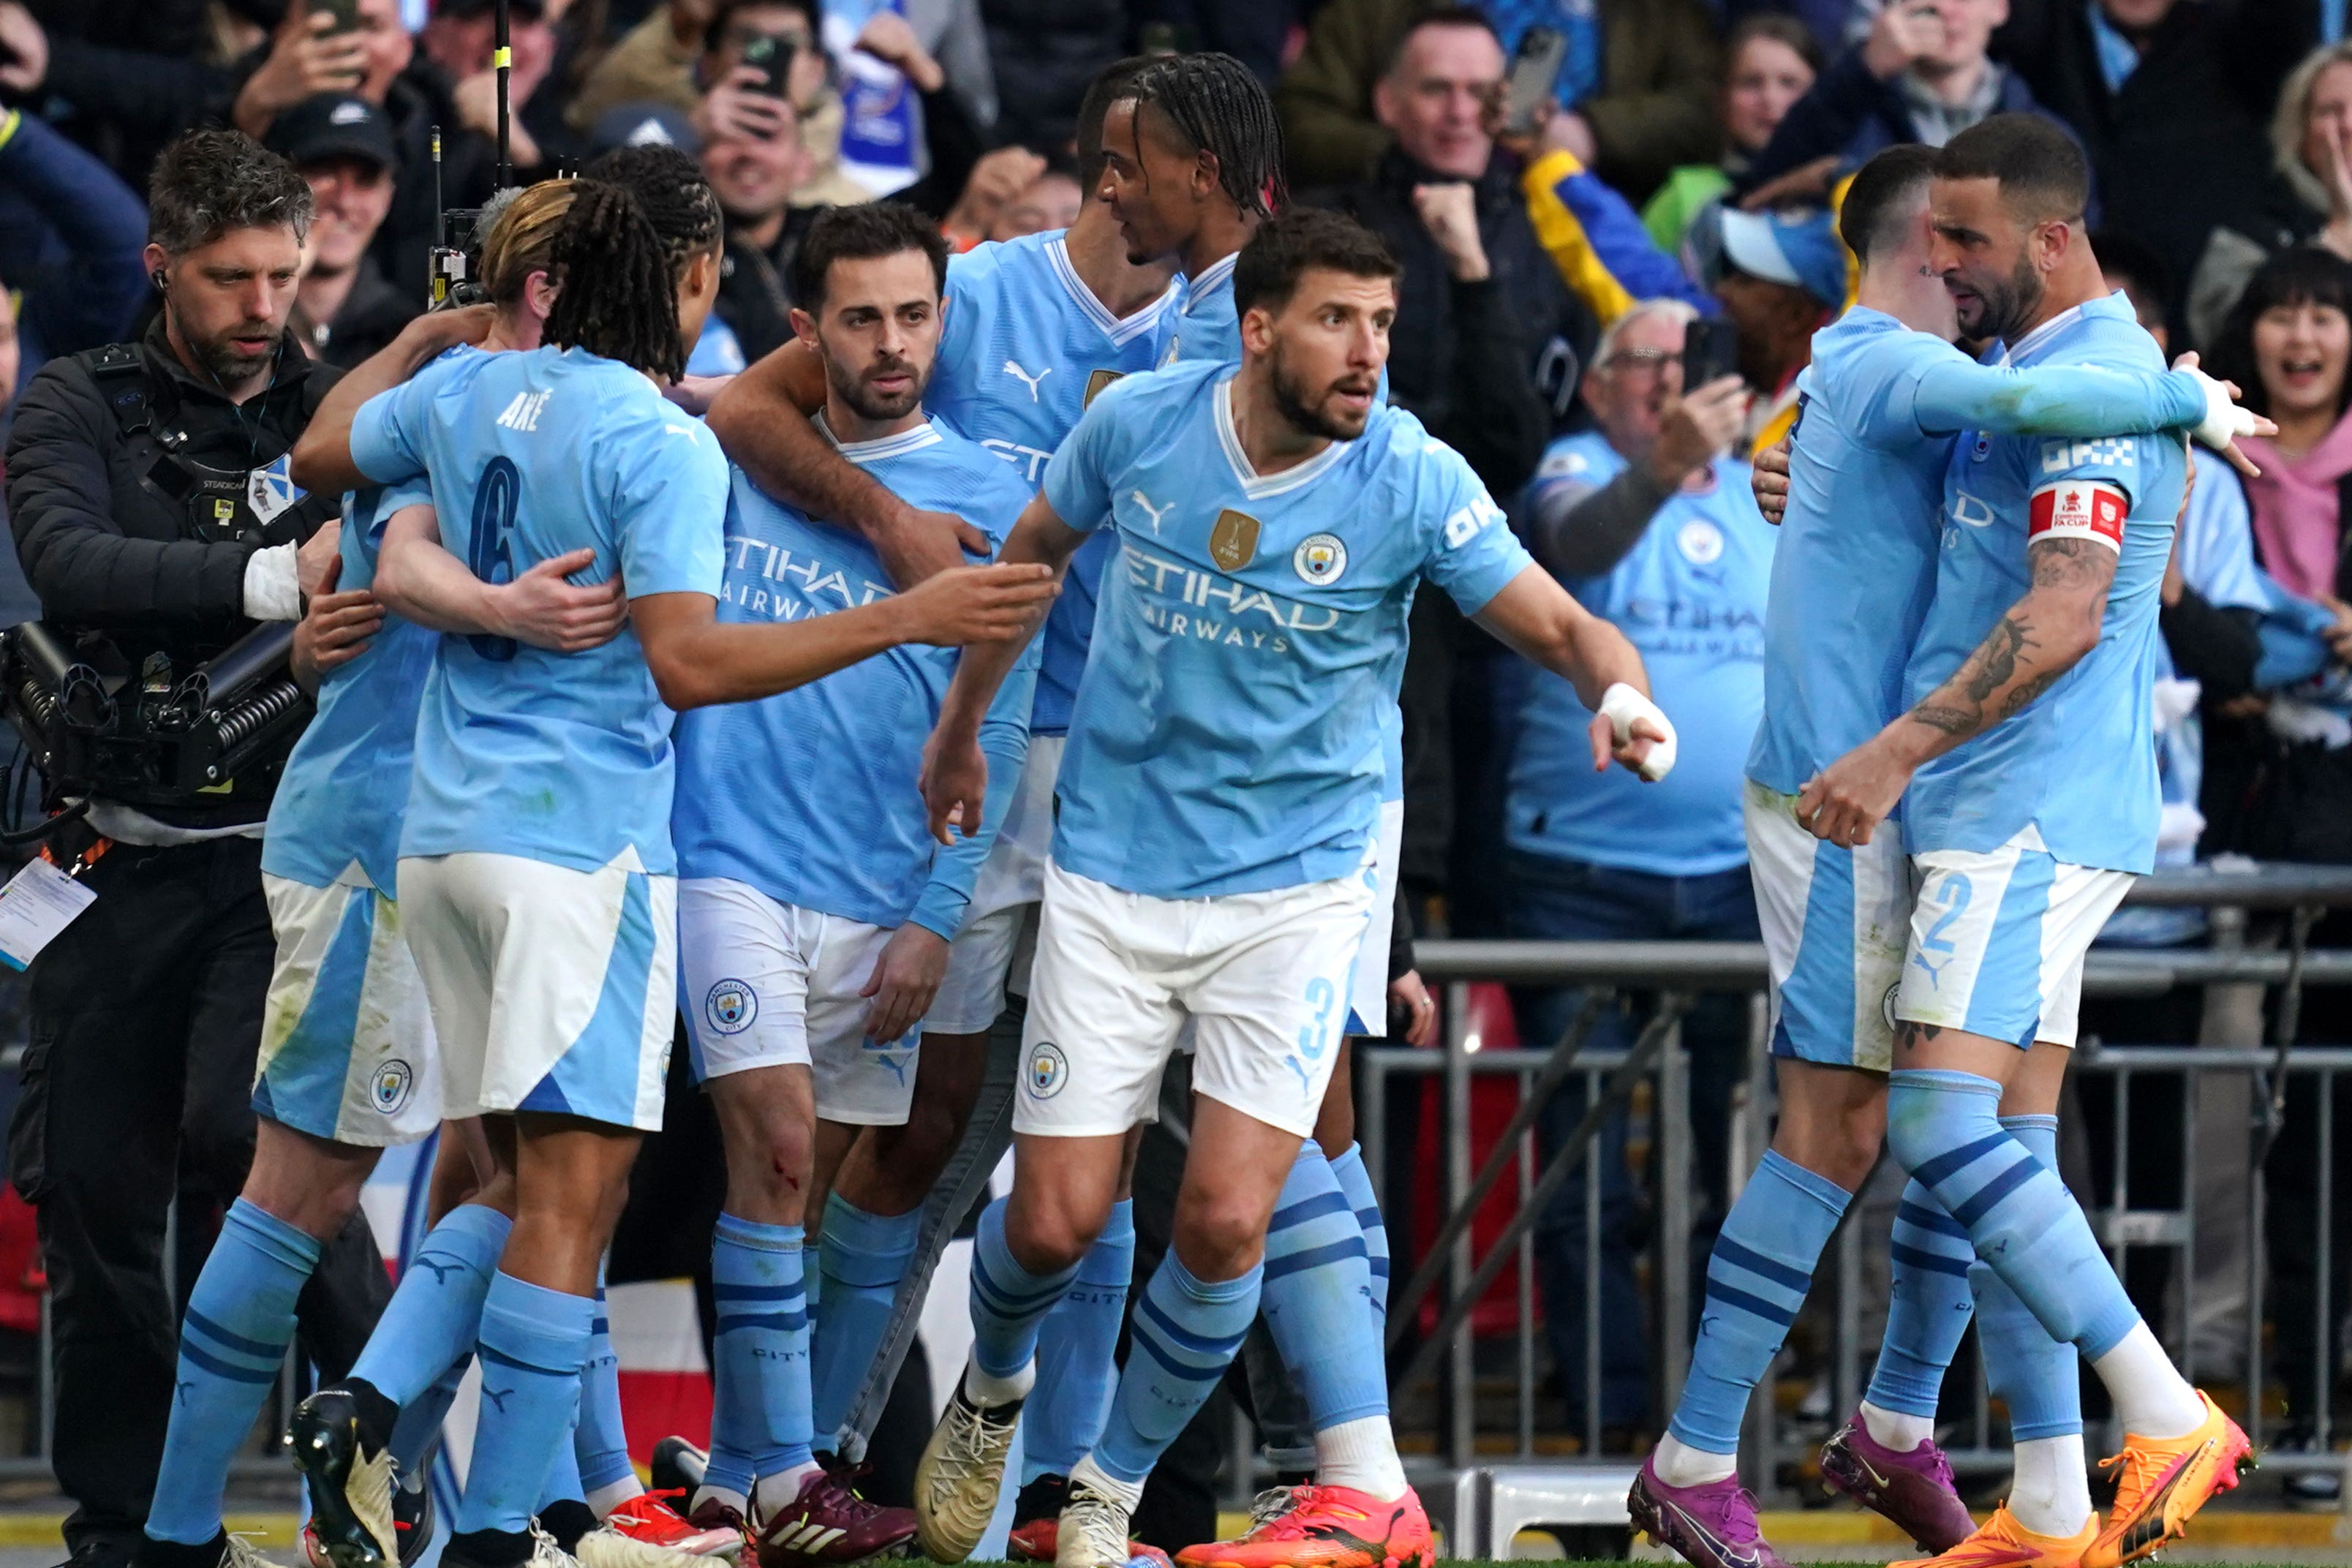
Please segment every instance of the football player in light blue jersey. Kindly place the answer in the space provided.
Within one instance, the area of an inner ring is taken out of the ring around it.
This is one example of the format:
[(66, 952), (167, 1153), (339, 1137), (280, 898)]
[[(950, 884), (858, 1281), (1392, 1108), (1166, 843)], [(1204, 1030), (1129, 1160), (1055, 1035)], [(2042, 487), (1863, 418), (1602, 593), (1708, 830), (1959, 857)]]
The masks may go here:
[[(2160, 1548), (2215, 1492), (2233, 1487), (2250, 1447), (2239, 1428), (2181, 1377), (2124, 1291), (2078, 1205), (2014, 1125), (2018, 1111), (2054, 1111), (2089, 942), (2154, 853), (2158, 806), (2150, 698), (2158, 595), (2184, 489), (2186, 451), (2177, 437), (2125, 435), (2049, 439), (1964, 431), (1948, 461), (1934, 596), (1905, 679), (1910, 709), (1804, 785), (1797, 820), (1842, 846), (1865, 841), (1910, 785), (1903, 829), (1919, 886), (1895, 1007), (1898, 1026), (1885, 1111), (1892, 1152), (2052, 1342), (2073, 1345), (2106, 1385), (2126, 1436), (2116, 1499), (2104, 1525), (2080, 1486), (2031, 1485), (1946, 1560), (2111, 1566)], [(1954, 299), (1962, 330), (2003, 342), (2007, 363), (2160, 368), (2160, 357), (2123, 297), (2108, 295), (2083, 231), (2089, 171), (2072, 139), (2040, 116), (1998, 115), (1957, 136), (1939, 153), (1932, 189), (1932, 264)], [(2034, 1381), (2070, 1391), (2077, 1373), (2063, 1353), (2039, 1358)]]
[[(929, 838), (916, 783), (921, 752), (958, 660), (951, 650), (906, 647), (764, 701), (692, 713), (679, 724), (680, 779), (672, 819), (679, 853), (683, 998), (696, 1076), (710, 1092), (728, 1154), (728, 1188), (711, 1260), (719, 1309), (712, 1445), (688, 1514), (697, 1523), (737, 1522), (763, 1551), (819, 1562), (856, 1563), (902, 1545), (916, 1529), (911, 1513), (868, 1505), (811, 1449), (828, 1451), (887, 1318), (895, 1278), (871, 1279), (862, 1214), (814, 1208), (860, 1128), (903, 1125), (913, 1099), (919, 1035), (997, 823), (1021, 776), (1034, 673), (1034, 644), (988, 715), (985, 743), (1003, 783), (975, 835), (944, 850)], [(956, 512), (1001, 542), (1033, 490), (986, 448), (928, 418), (922, 399), (939, 342), (947, 245), (931, 220), (900, 203), (837, 207), (813, 223), (794, 260), (794, 331), (818, 355), (829, 390), (819, 421), (845, 454), (913, 503)], [(722, 623), (804, 622), (887, 595), (879, 558), (859, 535), (773, 501), (739, 470), (732, 484)], [(818, 1294), (804, 1279), (805, 1231), (848, 1225), (854, 1263), (825, 1244), (837, 1280)]]
[[(517, 1113), (517, 1216), (483, 1306), (478, 1350), (491, 1377), (450, 1552), (455, 1562), (499, 1568), (531, 1555), (528, 1521), (552, 1448), (568, 1425), (594, 1314), (597, 1267), (642, 1131), (656, 1124), (676, 992), (670, 710), (766, 696), (880, 652), (911, 635), (945, 642), (1009, 633), (1051, 590), (995, 567), (944, 574), (917, 592), (804, 624), (757, 627), (717, 623), (727, 469), (709, 435), (662, 401), (655, 378), (674, 378), (716, 289), (717, 205), (689, 166), (662, 200), (694, 216), (656, 226), (622, 187), (583, 181), (552, 245), (559, 290), (541, 350), (475, 358), (371, 400), (351, 425), (348, 465), (379, 483), (429, 475), (446, 551), (419, 510), (400, 513), (386, 535), (378, 585), (394, 609), (443, 631), (420, 712), (415, 769), (401, 844), (404, 923), (431, 1003), (449, 1114)], [(554, 656), (496, 633), (474, 612), (482, 588), (581, 547), (596, 552), (583, 577), (626, 582), (631, 628), (601, 648)], [(372, 1566), (382, 1551), (343, 1500), (366, 1447), (356, 1398), (307, 1402), (296, 1447), (334, 1451), (320, 1501), (321, 1543)]]
[[(1911, 899), (1896, 835), (1849, 849), (1815, 839), (1794, 816), (1798, 788), (1899, 712), (1901, 674), (1935, 584), (1935, 526), (1952, 432), (1969, 426), (2074, 435), (2200, 426), (2230, 406), (2221, 385), (2193, 374), (2086, 366), (2028, 370), (1976, 363), (1952, 347), (1953, 304), (1927, 262), (1933, 149), (1908, 145), (1882, 152), (1856, 177), (1840, 211), (1843, 237), (1862, 261), (1859, 304), (1816, 336), (1790, 454), (1791, 493), (1772, 573), (1766, 631), (1764, 715), (1748, 760), (1747, 841), (1774, 984), (1773, 1039), (1781, 1115), (1772, 1145), (1727, 1218), (1710, 1270), (1703, 1333), (1676, 1413), (1631, 1501), (1691, 1562), (1714, 1564), (1769, 1552), (1732, 1478), (1739, 1427), (1752, 1388), (1778, 1351), (1826, 1240), (1880, 1152), (1894, 1029), (1885, 1004), (1896, 982)], [(1824, 1476), (1936, 1551), (1953, 1545), (1973, 1529), (1931, 1435), (1941, 1371), (1969, 1317), (1965, 1255), (1955, 1271), (1912, 1265), (1948, 1241), (1949, 1222), (1916, 1185), (1897, 1225), (1897, 1301), (1868, 1399), (1822, 1453)], [(2030, 1424), (2021, 1422), (2021, 1489), (2037, 1459)], [(2001, 1314), (1988, 1307), (1983, 1331), (1993, 1352)]]
[[(1319, 1110), (1370, 895), (1364, 879), (1381, 790), (1378, 737), (1413, 585), (1427, 576), (1529, 657), (1580, 681), (1595, 703), (1594, 764), (1641, 764), (1672, 731), (1642, 692), (1639, 657), (1530, 563), (1462, 458), (1374, 396), (1394, 306), (1395, 264), (1370, 234), (1338, 215), (1301, 210), (1260, 226), (1234, 273), (1245, 355), (1240, 366), (1187, 365), (1107, 388), (1062, 447), (1004, 554), (1063, 566), (1095, 525), (1119, 536), (1057, 790), (1058, 817), (1026, 1030), (1013, 1197), (983, 1214), (973, 1261), (974, 1352), (918, 1470), (919, 1542), (934, 1561), (967, 1556), (992, 1513), (1016, 1411), (1031, 1386), (1037, 1329), (1108, 1214), (1127, 1130), (1150, 1114), (1164, 1061), (1188, 1021), (1196, 1032), (1192, 1138), (1171, 1253), (1136, 1306), (1139, 1340), (1100, 1442), (1073, 1470), (1055, 1561), (1072, 1567), (1125, 1563), (1128, 1521), (1152, 1462), (1204, 1399), (1255, 1314), (1270, 1212)], [(1318, 1436), (1323, 1482), (1290, 1522), (1333, 1562), (1420, 1560), (1433, 1548), (1388, 1435), (1384, 1386), (1349, 1390), (1376, 1414)], [(978, 725), (1014, 659), (1007, 647), (966, 656), (931, 742), (924, 787), (935, 831), (971, 818), (986, 795)], [(1353, 1376), (1360, 1358), (1336, 1347), (1309, 1375)], [(1371, 1342), (1371, 1318), (1360, 1311), (1332, 1329)]]

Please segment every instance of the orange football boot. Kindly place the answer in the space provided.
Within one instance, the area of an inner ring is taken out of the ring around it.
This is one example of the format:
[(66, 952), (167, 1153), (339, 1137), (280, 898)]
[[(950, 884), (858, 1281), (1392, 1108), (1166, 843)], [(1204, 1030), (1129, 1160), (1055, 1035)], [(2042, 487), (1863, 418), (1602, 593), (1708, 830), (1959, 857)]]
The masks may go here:
[(2087, 1552), (2099, 1535), (2099, 1521), (2095, 1513), (2076, 1536), (2063, 1539), (2042, 1536), (2026, 1530), (2002, 1505), (1986, 1523), (1952, 1548), (1936, 1557), (1890, 1564), (1888, 1568), (2082, 1568)]
[(1186, 1568), (1435, 1568), (1434, 1543), (1430, 1523), (1415, 1492), (1409, 1489), (1393, 1501), (1382, 1502), (1360, 1491), (1328, 1485), (1294, 1488), (1289, 1509), (1235, 1541), (1187, 1547), (1176, 1558)]
[(2188, 1521), (2214, 1495), (2238, 1487), (2241, 1469), (2252, 1468), (2252, 1450), (2244, 1432), (2200, 1391), (2206, 1418), (2191, 1432), (2177, 1438), (2155, 1439), (2126, 1433), (2122, 1453), (2102, 1461), (2102, 1468), (2120, 1467), (2116, 1498), (2107, 1522), (2084, 1557), (2084, 1568), (2115, 1568), (2150, 1555), (2184, 1533)]

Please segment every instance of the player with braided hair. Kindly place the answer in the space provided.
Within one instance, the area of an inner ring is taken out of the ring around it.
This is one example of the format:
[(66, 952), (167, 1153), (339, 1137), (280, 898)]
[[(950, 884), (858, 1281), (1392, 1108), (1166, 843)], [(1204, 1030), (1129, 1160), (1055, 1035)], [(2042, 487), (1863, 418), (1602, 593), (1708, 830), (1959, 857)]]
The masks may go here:
[[(550, 248), (557, 296), (543, 346), (528, 353), (451, 357), (370, 402), (352, 418), (346, 460), (371, 483), (427, 479), (435, 506), (401, 510), (385, 531), (379, 589), (394, 610), (440, 633), (416, 731), (416, 764), (399, 853), (405, 924), (441, 1042), (448, 1113), (513, 1115), (517, 1133), (515, 1218), (502, 1247), (477, 1254), (484, 1401), (448, 1561), (476, 1568), (573, 1561), (531, 1525), (551, 1453), (562, 1447), (593, 1331), (597, 1270), (642, 1133), (658, 1126), (676, 985), (676, 861), (670, 837), (673, 710), (770, 696), (911, 639), (951, 646), (1014, 634), (1053, 593), (1041, 571), (985, 566), (942, 574), (907, 595), (803, 623), (754, 626), (717, 623), (729, 478), (714, 439), (660, 395), (716, 295), (718, 252), (658, 230), (630, 190), (583, 181)], [(583, 551), (572, 579), (626, 584), (629, 626), (603, 645), (568, 653), (517, 641), (480, 614), (485, 589)], [(347, 1387), (308, 1403), (294, 1438), (323, 1513), (341, 1511), (362, 1453), (385, 1442), (398, 1410), (379, 1390)], [(320, 1536), (340, 1568), (381, 1568), (381, 1540), (330, 1519)]]
[(1116, 214), (1134, 265), (1173, 257), (1187, 276), (1187, 294), (1167, 359), (1235, 362), (1241, 357), (1231, 283), (1235, 257), (1257, 226), (1287, 202), (1281, 130), (1269, 98), (1249, 68), (1226, 54), (1206, 53), (1170, 57), (1139, 72), (1105, 114), (1103, 195)]

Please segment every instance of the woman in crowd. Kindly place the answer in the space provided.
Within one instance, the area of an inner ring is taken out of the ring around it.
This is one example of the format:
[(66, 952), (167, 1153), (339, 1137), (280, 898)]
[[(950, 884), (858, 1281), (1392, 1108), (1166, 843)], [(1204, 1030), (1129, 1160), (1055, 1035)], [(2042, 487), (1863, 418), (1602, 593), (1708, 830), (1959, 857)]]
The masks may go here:
[(1822, 49), (1811, 31), (1794, 16), (1760, 13), (1748, 17), (1733, 29), (1727, 43), (1727, 68), (1717, 106), (1725, 149), (1719, 162), (1676, 167), (1643, 210), (1643, 222), (1660, 249), (1675, 255), (1693, 216), (1706, 203), (1726, 194), (1751, 157), (1768, 143), (1783, 115), (1811, 86), (1822, 64)]
[(2352, 37), (2315, 49), (2285, 79), (2273, 112), (2271, 132), (2274, 174), (2257, 234), (2224, 226), (2213, 228), (2192, 275), (2187, 307), (2189, 326), (2195, 343), (2215, 343), (2252, 275), (2268, 258), (2298, 244), (2312, 244), (2352, 260)]

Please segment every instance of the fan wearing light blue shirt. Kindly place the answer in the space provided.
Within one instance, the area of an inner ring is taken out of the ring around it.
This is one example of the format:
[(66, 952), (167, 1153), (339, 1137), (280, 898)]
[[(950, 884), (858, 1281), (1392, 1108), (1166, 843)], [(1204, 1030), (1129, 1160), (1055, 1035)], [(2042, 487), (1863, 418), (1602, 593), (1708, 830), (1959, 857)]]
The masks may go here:
[[(2081, 1210), (2012, 1120), (2053, 1110), (2075, 1023), (2084, 950), (2155, 849), (2159, 805), (2150, 703), (2158, 591), (2183, 495), (2186, 451), (2179, 437), (2116, 434), (2076, 441), (1964, 431), (1948, 460), (1934, 595), (1904, 679), (1909, 710), (1802, 787), (1797, 820), (1842, 846), (1867, 839), (1909, 785), (1903, 829), (1919, 888), (1894, 1008), (1899, 1026), (1886, 1104), (1889, 1147), (2051, 1342), (2032, 1378), (2056, 1398), (2074, 1387), (2069, 1342), (2107, 1387), (2125, 1434), (2121, 1485), (2103, 1523), (2080, 1481), (2081, 1438), (2061, 1431), (2073, 1484), (2024, 1483), (1985, 1529), (1988, 1545), (2111, 1562), (2172, 1538), (2251, 1452), (2242, 1431), (2183, 1379), (2125, 1293)], [(1937, 155), (1931, 255), (1968, 332), (2002, 341), (2005, 363), (2161, 368), (2160, 355), (2122, 297), (2108, 294), (2082, 229), (2089, 172), (2072, 139), (2035, 116), (1999, 115), (1956, 137)]]
[[(974, 1350), (917, 1472), (922, 1550), (940, 1562), (967, 1556), (992, 1510), (1015, 1414), (1033, 1384), (1036, 1330), (1108, 1215), (1125, 1131), (1150, 1113), (1161, 1067), (1188, 1019), (1195, 1035), (1195, 1110), (1173, 1247), (1136, 1308), (1139, 1336), (1099, 1443), (1075, 1467), (1058, 1529), (1058, 1561), (1112, 1567), (1128, 1560), (1128, 1521), (1151, 1464), (1205, 1397), (1256, 1313), (1268, 1216), (1320, 1106), (1370, 893), (1365, 881), (1383, 776), (1376, 737), (1393, 689), (1412, 590), (1426, 577), (1516, 647), (1591, 693), (1591, 762), (1642, 765), (1673, 733), (1644, 694), (1639, 656), (1531, 563), (1461, 458), (1375, 395), (1394, 309), (1396, 264), (1361, 226), (1333, 214), (1299, 209), (1258, 226), (1234, 274), (1244, 353), (1240, 366), (1183, 365), (1107, 388), (1064, 444), (1003, 553), (1063, 568), (1096, 526), (1119, 536), (1064, 759), (1015, 1123), (1015, 1191), (983, 1215), (973, 1263)], [(1310, 1541), (1386, 1521), (1375, 1556), (1429, 1551), (1427, 1523), (1395, 1458), (1383, 1386), (1369, 1386), (1362, 1418), (1318, 1435), (1319, 1484), (1289, 1520)], [(987, 793), (978, 728), (1014, 656), (995, 647), (966, 655), (943, 710), (924, 784), (935, 832), (971, 816)], [(1353, 1378), (1365, 1359), (1339, 1347), (1307, 1374)], [(1331, 1328), (1373, 1343), (1370, 1312), (1355, 1312)]]
[[(517, 1215), (482, 1309), (478, 1355), (499, 1371), (486, 1395), (450, 1557), (478, 1568), (507, 1568), (532, 1552), (529, 1523), (549, 1461), (569, 1426), (596, 1307), (596, 1271), (641, 1132), (657, 1124), (676, 987), (670, 731), (673, 710), (765, 697), (881, 652), (911, 635), (943, 643), (1007, 633), (1051, 593), (1036, 577), (987, 567), (944, 576), (923, 591), (800, 625), (719, 625), (727, 469), (710, 436), (660, 397), (717, 290), (718, 206), (689, 165), (660, 201), (689, 215), (656, 226), (629, 191), (583, 180), (554, 238), (550, 271), (564, 279), (539, 350), (467, 357), (371, 400), (352, 421), (346, 454), (322, 454), (317, 467), (381, 483), (428, 478), (436, 507), (402, 511), (385, 536), (378, 580), (392, 608), (445, 636), (426, 680), (401, 851), (404, 920), (435, 1016), (448, 1115), (517, 1112)], [(479, 615), (479, 590), (582, 549), (594, 553), (574, 577), (627, 584), (630, 628), (580, 653), (554, 654), (493, 631)], [(352, 1394), (320, 1393), (298, 1418), (294, 1443), (313, 1482), (322, 1547), (366, 1565), (383, 1557), (349, 1489), (383, 1473), (364, 1460), (390, 1424)]]
[[(1750, 495), (1748, 466), (1725, 455), (1739, 430), (1748, 396), (1736, 375), (1685, 390), (1681, 350), (1693, 310), (1680, 300), (1658, 299), (1634, 305), (1604, 332), (1580, 391), (1596, 427), (1553, 442), (1521, 500), (1523, 527), (1538, 557), (1591, 612), (1616, 626), (1641, 652), (1657, 700), (1675, 715), (1684, 745), (1672, 775), (1657, 786), (1583, 766), (1583, 734), (1593, 714), (1566, 680), (1523, 667), (1513, 671), (1525, 692), (1504, 809), (1510, 935), (1535, 940), (1756, 941), (1757, 931), (1739, 823), (1740, 763), (1760, 708), (1763, 602), (1774, 537)], [(1632, 1247), (1605, 1241), (1598, 1251), (1600, 1383), (1587, 1388), (1586, 1177), (1576, 1170), (1548, 1209), (1538, 1258), (1551, 1307), (1546, 1321), (1579, 1427), (1594, 1410), (1602, 1427), (1635, 1425), (1647, 1406), (1649, 1354)], [(1702, 1152), (1724, 1146), (1721, 1107), (1739, 1070), (1748, 1027), (1743, 1002), (1705, 996), (1682, 1024), (1694, 1065), (1694, 1128)], [(1518, 1016), (1524, 1038), (1549, 1046), (1583, 1005), (1580, 989), (1549, 988), (1527, 995)], [(1603, 1155), (1599, 1174), (1603, 1237), (1625, 1236), (1640, 1202), (1622, 1160)], [(1548, 1105), (1538, 1135), (1547, 1149), (1568, 1137), (1584, 1113), (1585, 1094), (1573, 1085)], [(1611, 1012), (1597, 1021), (1594, 1046), (1630, 1046), (1642, 1020)], [(1696, 1174), (1703, 1191), (1721, 1191), (1725, 1173), (1703, 1152)], [(1621, 1115), (1604, 1124), (1605, 1148), (1622, 1144), (1626, 1123)]]
[[(1772, 567), (1765, 630), (1762, 717), (1746, 761), (1745, 836), (1774, 990), (1771, 1041), (1783, 1113), (1769, 1149), (1727, 1215), (1709, 1272), (1705, 1325), (1677, 1411), (1643, 1480), (1648, 1501), (1681, 1530), (1723, 1514), (1749, 1393), (1778, 1351), (1825, 1241), (1880, 1152), (1893, 1027), (1887, 1011), (1911, 901), (1899, 838), (1891, 831), (1853, 849), (1820, 841), (1798, 823), (1796, 792), (1822, 767), (1876, 731), (1900, 710), (1902, 672), (1935, 586), (1937, 515), (1953, 432), (1968, 426), (2071, 434), (2197, 425), (2214, 410), (2209, 385), (2192, 374), (2099, 365), (2029, 369), (1978, 364), (1950, 346), (1952, 299), (1928, 264), (1933, 150), (1910, 145), (1883, 152), (1856, 176), (1842, 209), (1842, 232), (1862, 260), (1860, 303), (1815, 336), (1788, 458), (1792, 486)], [(1969, 1319), (1969, 1248), (1929, 1194), (1915, 1184), (1896, 1222), (1894, 1268), (1900, 1284), (1868, 1397), (1822, 1453), (1825, 1477), (1938, 1550), (1974, 1527), (1942, 1478), (1931, 1423), (1944, 1368)], [(1988, 1305), (1982, 1329), (1997, 1378), (2020, 1363), (2004, 1312)], [(2034, 1423), (2019, 1418), (2021, 1499), (2035, 1490)], [(1719, 1546), (1737, 1553), (1761, 1544), (1745, 1523)], [(1713, 1549), (1685, 1540), (1685, 1556)]]
[[(929, 837), (917, 783), (923, 748), (958, 661), (951, 651), (905, 647), (762, 702), (693, 714), (680, 724), (681, 782), (673, 820), (679, 850), (685, 1007), (697, 1076), (711, 1095), (727, 1152), (728, 1190), (712, 1250), (718, 1320), (712, 1448), (690, 1512), (731, 1509), (765, 1542), (835, 1529), (841, 1560), (862, 1560), (912, 1535), (912, 1516), (861, 1504), (812, 1457), (828, 1451), (885, 1326), (898, 1279), (868, 1242), (872, 1216), (829, 1205), (821, 1303), (804, 1278), (810, 1194), (827, 1191), (857, 1129), (903, 1124), (912, 1101), (920, 1028), (1024, 762), (1037, 653), (1032, 644), (990, 709), (982, 741), (1001, 782), (962, 840), (942, 848)], [(934, 225), (899, 203), (839, 207), (813, 223), (794, 260), (795, 333), (819, 357), (829, 392), (818, 421), (844, 454), (917, 507), (953, 511), (1001, 542), (1033, 491), (988, 449), (929, 417), (923, 402), (940, 340), (947, 247)], [(770, 499), (739, 470), (730, 508), (721, 622), (806, 621), (889, 595), (878, 557), (859, 535)], [(830, 1233), (837, 1223), (858, 1231), (839, 1252)]]

